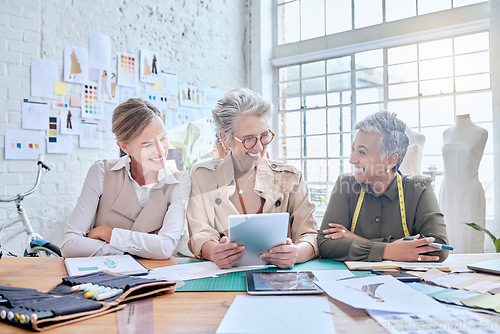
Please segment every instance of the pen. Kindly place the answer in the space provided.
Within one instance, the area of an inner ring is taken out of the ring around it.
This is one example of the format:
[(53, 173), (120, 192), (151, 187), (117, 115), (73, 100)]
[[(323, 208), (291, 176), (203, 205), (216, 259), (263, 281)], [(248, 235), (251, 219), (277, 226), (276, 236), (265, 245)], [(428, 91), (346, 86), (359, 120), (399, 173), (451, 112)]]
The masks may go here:
[[(453, 247), (448, 245), (445, 245), (437, 243), (430, 243), (426, 245), (436, 248), (438, 248), (452, 251), (453, 249)], [(407, 240), (419, 240), (409, 237), (405, 237), (402, 239)]]

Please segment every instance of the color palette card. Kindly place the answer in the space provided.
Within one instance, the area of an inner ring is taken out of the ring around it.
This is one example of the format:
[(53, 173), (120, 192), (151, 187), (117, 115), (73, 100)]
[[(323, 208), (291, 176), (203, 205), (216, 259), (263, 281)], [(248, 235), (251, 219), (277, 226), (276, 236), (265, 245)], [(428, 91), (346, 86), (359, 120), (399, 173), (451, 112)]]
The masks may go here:
[(118, 66), (118, 86), (136, 87), (138, 80), (139, 72), (138, 63), (138, 59), (137, 55), (126, 53), (118, 53), (117, 56), (118, 62), (117, 66)]
[(98, 104), (97, 95), (98, 90), (96, 84), (87, 83), (87, 84), (82, 85), (82, 91), (81, 95), (82, 97), (81, 114), (82, 118), (86, 118), (101, 119), (103, 118), (103, 113), (99, 103)]

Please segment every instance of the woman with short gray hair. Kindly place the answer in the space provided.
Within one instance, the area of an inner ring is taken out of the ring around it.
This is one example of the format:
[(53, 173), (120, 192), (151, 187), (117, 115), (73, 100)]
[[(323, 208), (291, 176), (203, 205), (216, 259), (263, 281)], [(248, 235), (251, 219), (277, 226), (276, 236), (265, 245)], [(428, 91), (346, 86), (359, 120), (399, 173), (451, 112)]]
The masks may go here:
[[(191, 170), (192, 189), (187, 211), (187, 218), (190, 237), (189, 248), (196, 257), (213, 261), (219, 268), (229, 268), (238, 262), (245, 253), (245, 247), (228, 241), (228, 215), (289, 212), (287, 244), (278, 245), (260, 255), (262, 259), (281, 268), (290, 268), (296, 263), (304, 262), (317, 255), (317, 235), (313, 213), (315, 208), (309, 199), (309, 192), (300, 172), (292, 166), (267, 159), (267, 148), (275, 136), (270, 129), (269, 119), (273, 106), (260, 95), (246, 88), (241, 88), (229, 92), (219, 101), (216, 108), (212, 112), (217, 133), (224, 146), (229, 149), (229, 154), (222, 160), (214, 160), (198, 164)], [(262, 234), (271, 233), (263, 230)]]
[[(338, 261), (380, 261), (384, 260), (405, 261), (444, 261), (449, 251), (427, 245), (433, 242), (447, 244), (446, 226), (431, 184), (430, 178), (418, 175), (403, 175), (398, 171), (407, 151), (409, 140), (405, 132), (406, 124), (397, 118), (395, 113), (378, 112), (357, 123), (355, 127), (356, 133), (349, 162), (354, 166), (354, 174), (347, 174), (339, 176), (330, 198), (318, 237), (319, 252), (322, 257), (334, 259)], [(404, 240), (410, 238), (416, 240)]]

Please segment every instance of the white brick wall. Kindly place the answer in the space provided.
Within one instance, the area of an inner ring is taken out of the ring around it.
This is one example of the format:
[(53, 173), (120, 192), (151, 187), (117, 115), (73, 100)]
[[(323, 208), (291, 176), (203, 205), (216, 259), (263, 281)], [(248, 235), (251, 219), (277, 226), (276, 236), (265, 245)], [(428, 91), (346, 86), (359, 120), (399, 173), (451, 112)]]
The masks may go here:
[[(163, 69), (178, 73), (179, 83), (199, 85), (227, 90), (246, 85), (247, 79), (245, 64), (247, 49), (245, 37), (245, 27), (247, 20), (247, 0), (165, 0), (159, 1), (80, 0), (76, 1), (56, 0), (0, 0), (0, 196), (12, 195), (30, 188), (34, 182), (36, 163), (30, 160), (4, 160), (4, 129), (21, 129), (21, 99), (30, 97), (30, 58), (37, 57), (54, 60), (58, 63), (59, 78), (62, 82), (64, 44), (88, 47), (88, 32), (96, 32), (111, 35), (113, 60), (116, 64), (116, 51), (139, 54), (140, 48), (159, 51), (162, 56)], [(23, 202), (37, 232), (61, 246), (64, 226), (67, 218), (75, 204), (88, 169), (95, 160), (116, 157), (118, 150), (113, 140), (105, 140), (102, 149), (82, 149), (78, 147), (78, 137), (73, 137), (73, 153), (69, 155), (46, 154), (45, 159), (52, 169), (42, 180), (40, 188)], [(59, 101), (69, 102), (69, 94), (80, 94), (81, 85), (67, 84), (67, 97), (58, 97)], [(0, 220), (13, 215), (14, 205), (0, 204)], [(17, 249), (22, 247), (22, 242), (16, 240)], [(58, 114), (52, 109), (51, 114)]]

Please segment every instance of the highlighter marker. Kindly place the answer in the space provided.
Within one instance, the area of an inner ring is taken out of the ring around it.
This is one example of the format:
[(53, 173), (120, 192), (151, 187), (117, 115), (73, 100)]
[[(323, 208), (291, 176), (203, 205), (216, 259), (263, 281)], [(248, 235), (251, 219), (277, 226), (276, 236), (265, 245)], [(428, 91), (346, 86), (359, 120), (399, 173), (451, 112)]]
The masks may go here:
[[(433, 242), (426, 245), (436, 248), (438, 248), (452, 251), (453, 250), (453, 246), (445, 245)], [(402, 239), (407, 240), (418, 240), (410, 237), (409, 237), (405, 237)]]

